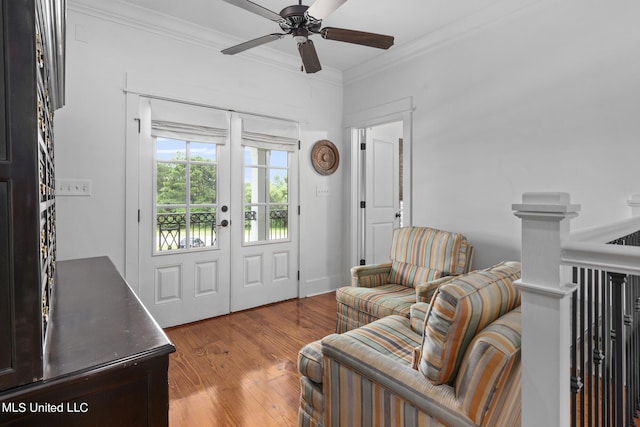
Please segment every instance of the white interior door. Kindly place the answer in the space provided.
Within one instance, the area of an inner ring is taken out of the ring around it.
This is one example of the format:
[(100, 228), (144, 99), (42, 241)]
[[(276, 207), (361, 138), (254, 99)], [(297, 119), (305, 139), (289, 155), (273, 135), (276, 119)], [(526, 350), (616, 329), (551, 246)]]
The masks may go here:
[(365, 232), (364, 245), (365, 249), (364, 260), (368, 264), (388, 262), (393, 230), (400, 225), (401, 214), (400, 195), (400, 141), (402, 137), (402, 122), (368, 128), (366, 134), (365, 163), (365, 200), (364, 228)]
[[(228, 227), (230, 190), (228, 129), (223, 132), (224, 136), (191, 135), (188, 130), (166, 130), (156, 131), (150, 124), (158, 122), (144, 115), (150, 113), (150, 109), (142, 108), (140, 139), (139, 290), (141, 299), (161, 326), (165, 327), (194, 321), (228, 313), (230, 304), (230, 231)], [(189, 107), (186, 112), (191, 119), (203, 115), (202, 122), (211, 122), (212, 111)], [(188, 120), (181, 116), (179, 104), (164, 111), (167, 117), (174, 117), (181, 122)], [(220, 116), (219, 121), (228, 123), (228, 118)]]
[[(242, 134), (241, 143), (233, 145), (234, 171), (232, 178), (232, 205), (240, 208), (233, 211), (232, 264), (231, 312), (298, 297), (298, 284), (298, 126), (290, 122), (281, 123), (273, 122), (267, 131), (263, 123), (258, 123), (245, 116), (232, 119), (232, 135)], [(280, 136), (276, 138), (248, 130), (255, 128)]]

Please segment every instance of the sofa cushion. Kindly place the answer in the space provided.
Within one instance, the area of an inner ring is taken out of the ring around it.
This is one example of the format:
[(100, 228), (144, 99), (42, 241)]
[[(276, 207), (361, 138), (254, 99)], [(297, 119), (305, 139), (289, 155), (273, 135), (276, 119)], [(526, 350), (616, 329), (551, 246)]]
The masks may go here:
[(412, 361), (413, 353), (413, 349), (421, 344), (421, 336), (411, 330), (410, 321), (407, 317), (395, 315), (391, 315), (380, 319), (368, 324), (342, 334), (351, 338), (357, 341), (373, 350), (377, 353), (387, 356), (406, 366), (410, 366)]
[(426, 316), (419, 370), (435, 384), (453, 384), (466, 349), (475, 335), (496, 319), (520, 305), (520, 292), (511, 283), (520, 277), (520, 262), (503, 262), (488, 269), (476, 271), (456, 278), (438, 288)]
[(393, 261), (388, 281), (391, 283), (397, 284), (413, 288), (419, 284), (429, 282), (442, 277), (442, 271), (439, 270), (399, 261)]
[(336, 298), (338, 302), (362, 312), (368, 313), (377, 318), (381, 318), (388, 315), (397, 314), (409, 317), (410, 306), (416, 302), (415, 289), (395, 284), (389, 284), (371, 288), (352, 287), (350, 286), (339, 288), (336, 292)]
[[(456, 381), (456, 394), (465, 411), (477, 424), (481, 424), (499, 387), (505, 388), (499, 383), (509, 377), (506, 372), (520, 361), (521, 337), (521, 314), (519, 306), (492, 323), (479, 333), (472, 341), (463, 359)], [(517, 397), (512, 395), (506, 397), (510, 399)]]
[(465, 268), (468, 264), (467, 256), (470, 248), (466, 243), (466, 239), (462, 234), (445, 231), (427, 227), (406, 227), (394, 229), (390, 256), (391, 260), (440, 271), (445, 275), (463, 273)]

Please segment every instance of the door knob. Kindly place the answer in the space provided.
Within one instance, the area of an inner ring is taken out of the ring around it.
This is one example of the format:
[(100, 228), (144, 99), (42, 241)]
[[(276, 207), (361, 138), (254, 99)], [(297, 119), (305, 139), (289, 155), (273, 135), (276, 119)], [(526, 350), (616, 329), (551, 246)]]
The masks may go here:
[(229, 221), (225, 219), (226, 220), (222, 220), (220, 224), (217, 225), (220, 227), (227, 227), (229, 225)]

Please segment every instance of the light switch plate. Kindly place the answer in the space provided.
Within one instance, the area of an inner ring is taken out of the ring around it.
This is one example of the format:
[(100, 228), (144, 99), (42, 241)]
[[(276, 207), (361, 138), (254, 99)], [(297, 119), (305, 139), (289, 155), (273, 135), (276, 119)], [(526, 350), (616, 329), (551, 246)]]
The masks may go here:
[(329, 190), (327, 187), (323, 187), (317, 186), (316, 189), (316, 197), (326, 197), (330, 195)]
[(90, 179), (56, 179), (56, 196), (91, 196), (91, 192), (92, 182)]

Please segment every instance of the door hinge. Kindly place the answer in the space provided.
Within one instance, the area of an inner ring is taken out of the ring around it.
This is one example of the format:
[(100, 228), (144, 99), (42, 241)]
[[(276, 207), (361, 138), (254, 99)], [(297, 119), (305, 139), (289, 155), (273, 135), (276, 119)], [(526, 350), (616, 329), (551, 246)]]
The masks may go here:
[(297, 274), (297, 279), (299, 282), (300, 278), (300, 272), (298, 269)]
[(366, 201), (361, 201), (360, 204), (360, 208), (365, 209), (366, 207)]
[(134, 118), (135, 121), (137, 121), (138, 127), (138, 133), (142, 132), (141, 131), (141, 120), (138, 118)]
[(365, 149), (366, 151), (366, 143), (361, 143), (360, 146), (360, 150), (364, 151)]
[(365, 259), (360, 259), (359, 264), (362, 265), (366, 265), (366, 263)]
[(298, 144), (298, 148), (300, 151), (301, 147), (301, 142), (299, 139)]
[(138, 219), (138, 223), (140, 223), (141, 217), (141, 212), (139, 208), (137, 214), (138, 218), (136, 219)]
[(301, 213), (301, 207), (299, 204), (297, 207), (297, 212), (299, 216)]

